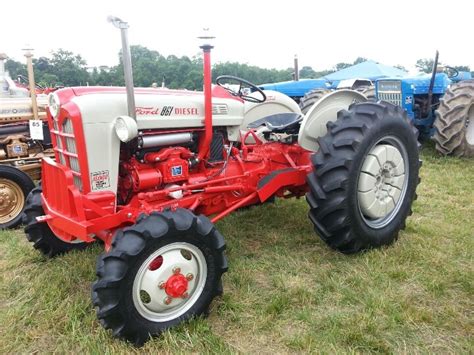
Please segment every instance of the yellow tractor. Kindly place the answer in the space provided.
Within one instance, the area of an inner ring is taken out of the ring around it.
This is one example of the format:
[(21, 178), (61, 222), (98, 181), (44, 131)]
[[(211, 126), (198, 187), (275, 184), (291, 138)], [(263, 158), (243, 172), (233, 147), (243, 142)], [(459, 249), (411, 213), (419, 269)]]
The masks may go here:
[(52, 156), (51, 143), (49, 132), (45, 123), (46, 118), (47, 94), (42, 90), (38, 90), (35, 85), (33, 71), (31, 50), (27, 50), (25, 54), (27, 59), (28, 77), (28, 88), (13, 80), (5, 69), (5, 62), (8, 57), (0, 52), (0, 229), (12, 228), (18, 225), (21, 221), (27, 195), (35, 186), (34, 181), (41, 179), (41, 159), (45, 156)]

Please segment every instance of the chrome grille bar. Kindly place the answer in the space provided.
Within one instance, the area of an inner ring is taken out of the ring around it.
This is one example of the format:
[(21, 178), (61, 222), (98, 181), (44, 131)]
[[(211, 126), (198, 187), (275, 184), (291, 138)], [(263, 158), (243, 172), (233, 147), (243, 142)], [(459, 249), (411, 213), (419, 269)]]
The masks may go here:
[(402, 96), (401, 92), (380, 92), (379, 90), (378, 95), (378, 99), (381, 100), (389, 102), (399, 106), (402, 106)]
[(75, 186), (81, 191), (83, 187), (82, 183), (80, 166), (78, 157), (78, 153), (74, 133), (73, 125), (71, 119), (67, 118), (60, 124), (54, 119), (52, 132), (56, 137), (57, 147), (54, 148), (58, 155), (61, 164), (71, 169)]

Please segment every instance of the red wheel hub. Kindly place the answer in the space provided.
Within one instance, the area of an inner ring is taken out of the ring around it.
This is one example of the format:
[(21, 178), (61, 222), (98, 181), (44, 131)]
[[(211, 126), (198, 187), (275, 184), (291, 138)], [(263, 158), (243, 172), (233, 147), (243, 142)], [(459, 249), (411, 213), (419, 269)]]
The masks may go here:
[(177, 298), (183, 296), (183, 295), (186, 291), (188, 287), (188, 281), (184, 275), (180, 273), (178, 274), (174, 274), (170, 277), (168, 279), (165, 286), (165, 290), (168, 295), (174, 298)]

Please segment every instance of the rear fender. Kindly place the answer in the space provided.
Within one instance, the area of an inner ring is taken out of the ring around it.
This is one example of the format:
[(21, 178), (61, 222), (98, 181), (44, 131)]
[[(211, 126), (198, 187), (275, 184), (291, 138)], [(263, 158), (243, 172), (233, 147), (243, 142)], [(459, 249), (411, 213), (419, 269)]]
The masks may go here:
[[(240, 141), (240, 135), (245, 133), (249, 124), (257, 120), (269, 115), (281, 113), (301, 113), (299, 106), (295, 101), (286, 95), (279, 92), (268, 90), (263, 90), (267, 98), (265, 102), (261, 103), (252, 103), (245, 100), (244, 113), (244, 118), (240, 126), (233, 126), (228, 128), (228, 132), (229, 140), (234, 141)], [(257, 91), (249, 95), (258, 98), (262, 97)], [(249, 144), (252, 139), (250, 136), (248, 140)]]
[(298, 144), (305, 149), (312, 151), (316, 151), (318, 149), (317, 138), (324, 136), (327, 132), (326, 123), (337, 120), (337, 113), (342, 110), (347, 109), (353, 103), (365, 102), (367, 99), (364, 95), (356, 91), (350, 90), (337, 90), (327, 95), (314, 104), (307, 113), (303, 120), (299, 131)]

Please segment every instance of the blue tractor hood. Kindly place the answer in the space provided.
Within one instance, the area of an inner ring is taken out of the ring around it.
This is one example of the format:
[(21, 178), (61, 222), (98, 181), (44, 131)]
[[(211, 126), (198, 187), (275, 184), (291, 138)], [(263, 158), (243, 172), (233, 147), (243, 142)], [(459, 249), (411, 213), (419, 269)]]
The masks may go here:
[(332, 83), (325, 79), (302, 79), (298, 81), (290, 81), (275, 83), (265, 84), (259, 85), (259, 88), (263, 90), (272, 90), (280, 92), (288, 96), (293, 97), (303, 96), (305, 93), (314, 89), (326, 89), (330, 87)]
[(260, 88), (264, 90), (273, 90), (281, 92), (291, 97), (302, 97), (308, 92), (314, 89), (336, 89), (341, 80), (354, 79), (368, 79), (373, 81), (380, 78), (391, 77), (399, 77), (406, 76), (408, 73), (400, 69), (384, 65), (370, 60), (352, 66), (333, 73), (317, 79), (302, 79), (298, 81), (290, 81), (275, 83), (271, 83), (259, 85)]
[[(420, 74), (415, 76), (409, 76), (401, 78), (397, 77), (393, 77), (381, 79), (382, 80), (401, 80), (405, 89), (404, 90), (405, 93), (409, 93), (417, 95), (422, 94), (428, 94), (431, 77), (431, 74)], [(444, 94), (445, 90), (453, 81), (444, 73), (437, 73), (435, 79), (433, 90), (433, 94)]]

